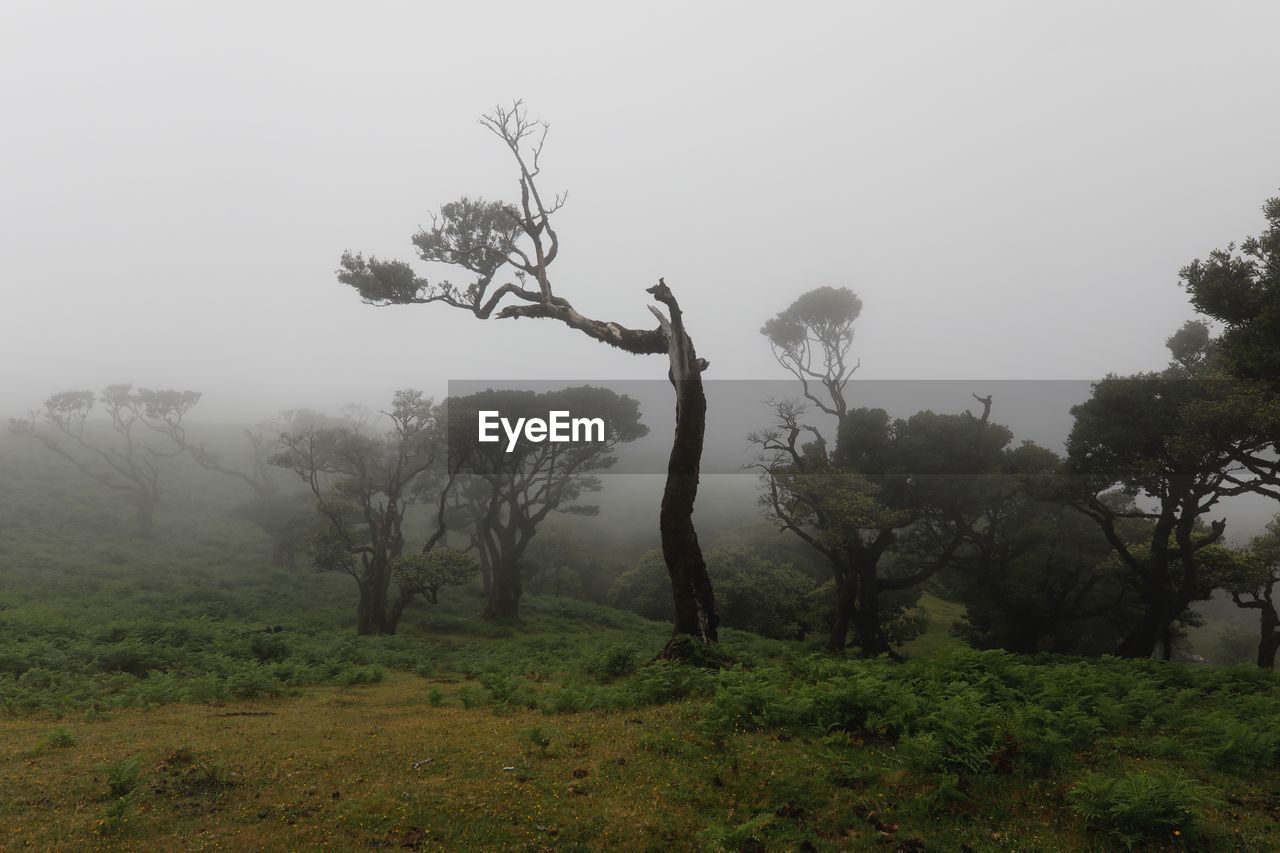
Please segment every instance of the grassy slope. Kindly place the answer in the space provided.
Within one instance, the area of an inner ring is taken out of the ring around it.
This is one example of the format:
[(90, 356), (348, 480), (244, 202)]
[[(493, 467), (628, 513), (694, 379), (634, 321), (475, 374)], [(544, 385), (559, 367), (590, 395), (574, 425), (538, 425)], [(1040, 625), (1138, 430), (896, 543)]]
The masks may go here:
[[(609, 610), (551, 598), (533, 598), (520, 629), (491, 629), (448, 613), (422, 613), (401, 642), (420, 650), (427, 676), (388, 669), (381, 683), (309, 687), (278, 698), (0, 717), (0, 836), (8, 847), (51, 849), (361, 849), (408, 846), (429, 849), (765, 849), (837, 849), (1064, 850), (1107, 848), (1107, 838), (1090, 831), (1066, 803), (1075, 773), (1046, 777), (1018, 772), (967, 778), (955, 802), (939, 801), (938, 776), (913, 770), (892, 741), (858, 733), (827, 736), (775, 726), (739, 727), (728, 735), (704, 728), (717, 703), (704, 697), (613, 710), (550, 713), (551, 701), (566, 684), (605, 691), (625, 688), (592, 669), (602, 649), (656, 649), (664, 627)], [(1201, 808), (1198, 843), (1258, 851), (1280, 847), (1280, 790), (1274, 781), (1196, 767), (1191, 774), (1215, 788), (1216, 802)], [(725, 648), (752, 672), (782, 671), (795, 652), (788, 646), (729, 631)], [(1081, 753), (1080, 763), (1118, 776), (1129, 769), (1186, 769), (1174, 754), (1114, 753), (1106, 747)], [(138, 787), (122, 801), (109, 793), (111, 766), (138, 757)]]
[[(109, 721), (71, 726), (78, 743), (67, 748), (32, 747), (49, 724), (37, 720), (0, 721), (6, 769), (5, 798), (15, 806), (0, 814), (0, 831), (8, 841), (71, 849), (94, 843), (128, 850), (140, 844), (169, 849), (296, 849), (300, 847), (355, 849), (417, 841), (444, 848), (573, 846), (678, 849), (692, 846), (709, 822), (737, 823), (773, 806), (771, 788), (813, 784), (808, 744), (760, 735), (741, 736), (730, 760), (676, 734), (687, 709), (675, 705), (642, 712), (574, 714), (549, 720), (538, 712), (461, 708), (452, 685), (442, 708), (429, 705), (427, 686), (413, 676), (397, 675), (375, 688), (324, 688), (281, 702), (240, 704), (231, 709), (181, 705), (123, 713)], [(105, 785), (94, 764), (130, 755), (142, 756), (142, 783), (123, 824), (106, 826), (99, 801)], [(832, 788), (825, 822), (847, 842), (875, 835), (874, 829), (853, 818), (855, 794)], [(175, 751), (190, 750), (224, 783), (182, 787)], [(524, 732), (536, 725), (550, 734), (546, 750), (534, 744)]]
[(961, 605), (941, 599), (929, 593), (923, 593), (920, 599), (919, 606), (925, 609), (929, 616), (929, 626), (925, 632), (904, 646), (901, 650), (909, 658), (930, 658), (937, 657), (962, 645), (950, 632), (953, 625), (960, 621), (964, 614), (964, 609)]
[[(856, 665), (813, 676), (805, 648), (727, 631), (725, 646), (740, 668), (721, 676), (644, 666), (619, 680), (609, 678), (610, 660), (638, 665), (661, 644), (666, 628), (616, 611), (550, 598), (532, 598), (519, 627), (490, 626), (475, 618), (475, 597), (452, 591), (439, 608), (418, 608), (400, 637), (373, 641), (352, 637), (350, 579), (261, 566), (262, 538), (220, 512), (237, 498), (227, 482), (175, 489), (187, 503), (162, 513), (162, 541), (144, 546), (117, 532), (128, 514), (40, 462), (0, 457), (0, 703), (16, 702), (0, 723), (0, 847), (154, 849), (440, 848), (681, 849), (1092, 849), (1112, 843), (1073, 813), (1066, 793), (1091, 767), (1116, 778), (1133, 769), (1177, 771), (1210, 791), (1195, 807), (1201, 827), (1193, 848), (1280, 849), (1280, 786), (1271, 775), (1191, 758), (1198, 716), (1227, 713), (1235, 700), (1189, 684), (1165, 685), (1151, 711), (1181, 703), (1165, 722), (1126, 717), (1126, 727), (1078, 747), (1063, 770), (964, 773), (950, 786), (951, 762), (904, 758), (906, 740), (876, 734), (869, 722), (831, 731), (770, 713), (809, 707), (811, 686), (852, 685), (841, 702), (877, 701), (875, 684), (895, 686), (895, 672)], [(961, 700), (1000, 680), (963, 657), (940, 670), (902, 670), (901, 701), (933, 686)], [(947, 629), (960, 610), (926, 597), (934, 627), (905, 651), (926, 661), (956, 649)], [(1248, 706), (1273, 723), (1280, 718), (1280, 688), (1263, 686)], [(1227, 755), (1275, 755), (1274, 743), (1210, 746)], [(965, 723), (929, 721), (930, 731), (964, 740)], [(255, 646), (267, 624), (283, 624), (278, 646)], [(1154, 850), (1182, 843), (1171, 831), (1153, 841)], [(119, 662), (141, 659), (140, 672), (118, 671)]]
[[(486, 673), (448, 668), (428, 677), (392, 671), (377, 685), (309, 687), (290, 697), (125, 709), (104, 713), (0, 717), (0, 834), (5, 848), (27, 846), (43, 849), (360, 849), (407, 846), (431, 849), (760, 849), (753, 837), (773, 849), (884, 849), (1069, 850), (1107, 847), (1065, 804), (1071, 776), (1042, 778), (1018, 773), (972, 777), (957, 802), (937, 806), (937, 784), (901, 760), (893, 743), (863, 735), (794, 735), (772, 727), (716, 736), (698, 727), (714, 705), (697, 698), (645, 708), (548, 714), (521, 701), (503, 704), (479, 686)], [(1201, 810), (1199, 844), (1254, 850), (1277, 849), (1280, 794), (1274, 779), (1247, 779), (1216, 771), (1197, 771), (1196, 777), (1217, 787), (1219, 801)], [(458, 666), (509, 667), (535, 704), (571, 676), (549, 670), (542, 655), (512, 666), (513, 640), (458, 637)], [(587, 644), (654, 640), (652, 630), (599, 632), (589, 619), (561, 616), (552, 600), (550, 616), (534, 614), (529, 626), (543, 651), (567, 640), (568, 656), (585, 654)], [(1176, 756), (1113, 755), (1106, 749), (1082, 755), (1082, 763), (1112, 772), (1178, 767)], [(122, 802), (110, 794), (110, 765), (138, 757), (138, 787)], [(749, 658), (760, 651), (749, 637), (734, 635), (726, 645)]]

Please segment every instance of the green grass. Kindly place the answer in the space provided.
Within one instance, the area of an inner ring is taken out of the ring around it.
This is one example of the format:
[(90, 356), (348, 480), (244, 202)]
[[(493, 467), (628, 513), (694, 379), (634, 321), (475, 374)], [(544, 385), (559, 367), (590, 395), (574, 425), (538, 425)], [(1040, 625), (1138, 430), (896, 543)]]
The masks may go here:
[(927, 630), (918, 637), (903, 646), (900, 651), (909, 658), (936, 658), (963, 646), (962, 642), (951, 634), (951, 628), (963, 618), (964, 612), (963, 606), (952, 602), (946, 601), (926, 592), (921, 595), (918, 606), (922, 608), (928, 613), (929, 619)]
[(966, 649), (950, 632), (962, 609), (926, 594), (930, 629), (903, 649), (906, 663), (835, 658), (816, 652), (816, 641), (784, 642), (726, 629), (719, 669), (652, 660), (668, 635), (668, 626), (583, 601), (530, 595), (515, 624), (480, 620), (478, 590), (449, 590), (438, 607), (417, 605), (396, 637), (355, 637), (351, 579), (263, 565), (264, 540), (225, 513), (236, 495), (218, 480), (189, 507), (166, 510), (159, 541), (139, 544), (126, 534), (128, 518), (61, 475), (40, 477), (37, 463), (1, 454), (0, 568), (0, 846), (46, 849), (339, 849), (917, 850), (1280, 849), (1280, 680), (1259, 670), (1103, 660), (1031, 659)]
[[(1045, 761), (1043, 736), (1061, 728), (1018, 730), (1020, 740), (1004, 741), (1005, 726), (1027, 694), (1060, 682), (1093, 702), (1118, 693), (1131, 665), (1113, 663), (1096, 695), (1062, 674), (1089, 675), (1086, 663), (1029, 674), (1004, 656), (984, 654), (933, 664), (894, 665), (823, 661), (689, 676), (689, 696), (613, 710), (557, 713), (539, 701), (549, 690), (535, 675), (516, 678), (532, 700), (514, 702), (460, 672), (423, 677), (392, 671), (378, 685), (309, 688), (292, 697), (126, 709), (93, 718), (64, 715), (58, 725), (75, 739), (67, 748), (32, 747), (50, 730), (46, 713), (0, 720), (0, 832), (10, 845), (52, 849), (359, 849), (406, 845), (431, 849), (883, 849), (1109, 849), (1124, 840), (1141, 849), (1276, 849), (1274, 763), (1258, 770), (1215, 761), (1228, 742), (1205, 729), (1188, 736), (1194, 751), (1160, 744), (1161, 731), (1183, 731), (1188, 711), (1201, 704), (1218, 712), (1264, 694), (1274, 703), (1274, 684), (1252, 694), (1226, 679), (1184, 698), (1179, 711), (1148, 722), (1138, 704), (1150, 689), (1186, 695), (1188, 689), (1157, 673), (1130, 706), (1118, 697), (1110, 735), (1086, 743), (1082, 721), (1058, 763)], [(760, 691), (760, 683), (774, 679), (789, 690)], [(1021, 758), (1018, 747), (1041, 746)]]

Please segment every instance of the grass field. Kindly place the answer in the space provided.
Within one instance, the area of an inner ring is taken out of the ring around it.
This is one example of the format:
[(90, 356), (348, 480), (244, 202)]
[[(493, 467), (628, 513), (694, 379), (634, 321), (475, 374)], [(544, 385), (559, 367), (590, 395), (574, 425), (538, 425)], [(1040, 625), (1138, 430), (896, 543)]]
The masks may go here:
[(780, 642), (729, 629), (707, 667), (652, 660), (670, 629), (636, 615), (571, 599), (529, 595), (515, 625), (485, 622), (476, 590), (449, 590), (437, 607), (417, 606), (395, 637), (355, 637), (350, 578), (264, 566), (262, 537), (222, 512), (234, 497), (211, 488), (163, 516), (161, 540), (142, 544), (121, 531), (128, 518), (23, 460), (0, 458), (0, 849), (235, 850), (499, 849), (508, 850), (1280, 850), (1280, 679), (1256, 669), (1009, 656), (969, 650), (948, 633), (962, 609), (926, 594), (931, 629), (903, 649), (907, 663), (834, 658), (819, 652), (820, 639)]
[[(436, 653), (425, 675), (374, 663), (368, 683), (300, 687), (275, 697), (94, 709), (42, 710), (0, 718), (0, 835), (5, 849), (508, 849), (761, 850), (765, 849), (1032, 850), (1112, 849), (1127, 840), (1138, 849), (1277, 849), (1280, 845), (1280, 800), (1274, 725), (1246, 743), (1221, 715), (1232, 706), (1276, 713), (1277, 683), (1246, 670), (1213, 686), (1196, 683), (1196, 668), (1154, 667), (1138, 682), (1130, 664), (1020, 664), (1008, 656), (965, 653), (905, 666), (825, 661), (805, 650), (731, 631), (724, 646), (737, 665), (720, 673), (645, 661), (662, 636), (663, 626), (576, 602), (535, 597), (522, 630), (458, 633), (454, 616), (427, 617), (403, 643)], [(1156, 822), (1128, 839), (1082, 817), (1071, 792), (1094, 770), (1114, 779), (1135, 773), (1156, 781), (1137, 806), (1152, 811)], [(1018, 715), (1033, 694), (1047, 714), (1061, 692), (1095, 715), (1124, 723), (1062, 744), (1050, 736), (1080, 722), (1068, 714), (1032, 731)], [(1193, 714), (1219, 721), (1226, 729), (1188, 725)], [(1028, 673), (1060, 673), (1029, 685)], [(820, 721), (829, 708), (840, 725)]]
[[(1090, 833), (1063, 803), (1065, 785), (989, 776), (968, 794), (965, 809), (934, 814), (922, 806), (932, 791), (895, 763), (890, 749), (760, 732), (738, 734), (723, 744), (680, 734), (699, 706), (679, 703), (638, 711), (547, 716), (539, 711), (462, 707), (457, 683), (394, 673), (378, 686), (315, 689), (284, 700), (126, 710), (91, 722), (34, 718), (1, 720), (4, 803), (0, 826), (7, 849), (366, 849), (378, 847), (440, 849), (806, 849), (1104, 849), (1112, 845)], [(1225, 787), (1227, 799), (1204, 815), (1199, 840), (1217, 839), (1231, 849), (1276, 849), (1280, 792), (1234, 782)], [(113, 775), (132, 758), (137, 760), (136, 784), (113, 794)]]

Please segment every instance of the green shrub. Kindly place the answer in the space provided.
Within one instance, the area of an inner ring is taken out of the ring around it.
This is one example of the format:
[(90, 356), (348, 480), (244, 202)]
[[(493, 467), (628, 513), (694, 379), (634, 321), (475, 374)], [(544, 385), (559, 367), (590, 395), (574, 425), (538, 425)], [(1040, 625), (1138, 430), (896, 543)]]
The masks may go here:
[(386, 673), (378, 666), (361, 666), (348, 669), (338, 678), (338, 683), (346, 687), (382, 683)]
[(552, 733), (537, 726), (526, 729), (524, 733), (527, 739), (545, 755), (547, 752), (552, 741)]
[(141, 762), (140, 756), (135, 755), (127, 758), (109, 762), (104, 762), (96, 765), (96, 769), (105, 776), (105, 781), (108, 787), (107, 797), (112, 798), (121, 798), (131, 793), (139, 785)]
[(639, 654), (635, 647), (629, 644), (611, 646), (589, 659), (586, 665), (587, 672), (602, 682), (608, 682), (629, 675), (635, 671)]
[(776, 819), (774, 815), (766, 812), (758, 815), (745, 822), (732, 826), (711, 825), (702, 831), (699, 837), (706, 849), (714, 851), (742, 851), (766, 849), (767, 832)]
[(257, 660), (264, 663), (282, 661), (288, 658), (290, 654), (289, 644), (282, 638), (275, 634), (260, 633), (254, 635), (249, 644), (250, 651)]
[(164, 772), (163, 782), (157, 788), (157, 792), (180, 798), (208, 797), (215, 798), (237, 783), (231, 774), (211, 758), (189, 748), (183, 747), (172, 751), (159, 765)]
[(470, 709), (481, 706), (485, 704), (486, 698), (484, 691), (472, 685), (467, 685), (460, 693), (460, 697), (465, 709)]
[(1275, 767), (1280, 749), (1280, 735), (1276, 730), (1277, 724), (1273, 720), (1269, 725), (1262, 719), (1243, 721), (1223, 712), (1205, 715), (1201, 724), (1206, 730), (1203, 740), (1206, 752), (1214, 767), (1230, 772), (1243, 774)]
[(1206, 792), (1194, 781), (1171, 772), (1150, 771), (1146, 772), (1131, 772), (1119, 777), (1105, 773), (1090, 773), (1076, 784), (1068, 794), (1074, 809), (1092, 828), (1105, 832), (1129, 849), (1144, 841), (1168, 841), (1180, 836), (1185, 837), (1193, 833), (1198, 810), (1205, 806), (1208, 798)]
[(532, 692), (524, 685), (520, 679), (512, 675), (503, 673), (490, 672), (480, 675), (480, 682), (488, 690), (490, 700), (501, 709), (510, 709), (518, 707), (536, 707)]
[(71, 747), (76, 744), (76, 739), (72, 733), (64, 728), (56, 728), (47, 733), (44, 741), (49, 747), (57, 749), (63, 749)]
[(284, 691), (280, 683), (271, 677), (269, 673), (258, 667), (253, 667), (237, 672), (227, 679), (227, 688), (235, 698), (245, 699), (280, 696)]
[(151, 670), (161, 668), (161, 663), (158, 656), (153, 649), (136, 642), (125, 642), (104, 651), (98, 656), (98, 666), (103, 672), (114, 673), (125, 673), (139, 677), (145, 677)]
[(125, 795), (110, 800), (102, 809), (102, 816), (97, 825), (96, 830), (103, 835), (116, 835), (124, 829), (128, 821), (128, 811), (132, 801), (132, 795)]

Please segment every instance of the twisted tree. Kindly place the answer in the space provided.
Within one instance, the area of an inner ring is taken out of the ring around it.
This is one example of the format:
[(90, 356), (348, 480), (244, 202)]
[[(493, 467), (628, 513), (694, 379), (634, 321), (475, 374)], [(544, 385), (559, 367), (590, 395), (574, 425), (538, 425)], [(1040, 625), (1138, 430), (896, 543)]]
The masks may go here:
[[(639, 330), (581, 315), (567, 299), (555, 292), (548, 272), (561, 247), (552, 219), (565, 203), (566, 196), (544, 197), (537, 183), (548, 124), (529, 118), (522, 101), (517, 101), (509, 108), (498, 107), (480, 123), (499, 138), (513, 158), (518, 171), (519, 205), (465, 198), (443, 205), (431, 226), (411, 238), (422, 261), (444, 264), (464, 273), (470, 281), (461, 285), (442, 278), (433, 282), (419, 276), (407, 262), (343, 253), (337, 279), (355, 289), (367, 304), (380, 305), (441, 303), (485, 319), (537, 318), (555, 320), (596, 340), (637, 355), (667, 355), (676, 406), (676, 426), (660, 514), (661, 544), (674, 595), (676, 635), (693, 635), (706, 644), (717, 641), (717, 619), (714, 596), (692, 518), (697, 493), (705, 427), (706, 400), (701, 375), (709, 363), (698, 357), (675, 295), (662, 278), (646, 290), (661, 307), (648, 305), (658, 321), (656, 329)], [(671, 642), (665, 653), (672, 653), (681, 646)], [(500, 272), (513, 279), (497, 284)]]
[[(918, 587), (950, 564), (981, 535), (982, 513), (1002, 476), (1001, 469), (1012, 434), (1006, 427), (969, 414), (951, 415), (922, 411), (905, 420), (892, 418), (882, 409), (857, 408), (846, 411), (833, 453), (820, 441), (800, 442), (806, 430), (802, 407), (786, 402), (775, 404), (776, 424), (751, 436), (762, 452), (753, 467), (761, 473), (761, 504), (767, 517), (805, 542), (829, 562), (835, 584), (835, 617), (827, 646), (830, 651), (843, 651), (852, 627), (862, 656), (893, 653), (886, 625), (885, 597)], [(885, 559), (893, 550), (902, 559), (893, 572), (886, 571)]]
[(1259, 667), (1274, 670), (1277, 654), (1280, 649), (1280, 604), (1276, 600), (1276, 591), (1280, 581), (1280, 516), (1276, 516), (1268, 525), (1265, 533), (1252, 539), (1246, 559), (1239, 561), (1239, 567), (1229, 586), (1232, 599), (1238, 607), (1259, 611), (1259, 635), (1256, 660)]
[[(606, 470), (616, 462), (613, 452), (619, 445), (647, 435), (649, 429), (640, 422), (637, 401), (602, 388), (586, 386), (547, 392), (489, 390), (447, 400), (450, 463), (461, 481), (454, 491), (456, 505), (470, 530), (486, 576), (486, 616), (501, 619), (516, 618), (523, 590), (522, 563), (525, 552), (541, 526), (552, 513), (594, 515), (599, 507), (577, 501), (602, 487), (594, 472)], [(517, 442), (514, 447), (476, 441), (477, 413), (483, 410), (498, 410), (508, 417), (536, 417), (554, 410), (572, 411), (576, 415), (599, 418), (609, 426), (603, 441), (573, 440), (566, 442)]]
[(862, 309), (862, 301), (848, 288), (819, 287), (804, 294), (784, 310), (766, 322), (760, 331), (768, 339), (776, 361), (800, 381), (805, 399), (820, 411), (842, 422), (849, 410), (844, 393), (846, 385), (860, 365), (860, 360), (853, 360), (850, 353), (854, 334), (854, 324)]
[[(889, 607), (904, 609), (891, 599), (912, 591), (952, 562), (973, 531), (986, 477), (998, 465), (1011, 435), (1005, 427), (988, 423), (992, 398), (976, 398), (984, 405), (981, 417), (919, 413), (907, 420), (893, 420), (884, 409), (850, 408), (844, 391), (861, 362), (850, 355), (861, 300), (848, 288), (821, 287), (805, 293), (760, 328), (780, 365), (799, 381), (805, 402), (772, 401), (774, 424), (749, 436), (760, 452), (753, 467), (761, 474), (761, 505), (767, 517), (821, 554), (831, 567), (835, 597), (834, 617), (827, 645), (830, 651), (844, 651), (852, 627), (862, 656), (892, 653), (887, 621)], [(904, 537), (911, 537), (914, 551), (909, 570), (888, 572), (885, 558), (900, 548)], [(808, 416), (810, 407), (836, 420), (835, 448)]]
[(1194, 375), (1211, 377), (1223, 383), (1230, 379), (1231, 391), (1214, 402), (1214, 407), (1203, 406), (1192, 428), (1206, 433), (1223, 421), (1234, 423), (1250, 422), (1253, 430), (1266, 433), (1271, 441), (1262, 447), (1236, 447), (1232, 456), (1239, 469), (1231, 478), (1236, 485), (1280, 501), (1280, 375), (1280, 196), (1266, 200), (1262, 209), (1267, 224), (1260, 233), (1211, 252), (1206, 260), (1197, 259), (1180, 271), (1181, 282), (1197, 312), (1221, 324), (1221, 332), (1215, 339), (1203, 322), (1190, 322), (1167, 342), (1180, 364)]
[[(1204, 411), (1221, 410), (1235, 386), (1194, 377), (1175, 365), (1164, 372), (1108, 377), (1094, 384), (1091, 399), (1072, 408), (1075, 422), (1069, 437), (1064, 500), (1097, 524), (1138, 591), (1141, 611), (1115, 652), (1121, 657), (1148, 658), (1159, 649), (1166, 660), (1171, 656), (1172, 628), (1194, 602), (1208, 599), (1219, 582), (1206, 564), (1205, 552), (1225, 535), (1226, 519), (1206, 520), (1222, 499), (1249, 492), (1238, 458), (1265, 452), (1270, 440), (1247, 419), (1219, 418), (1207, 426), (1201, 419)], [(1122, 536), (1120, 525), (1136, 520), (1147, 522), (1149, 534), (1140, 546)]]
[(1212, 252), (1205, 260), (1197, 259), (1180, 270), (1181, 282), (1197, 311), (1221, 323), (1223, 330), (1218, 348), (1225, 366), (1232, 375), (1263, 382), (1274, 387), (1280, 375), (1280, 197), (1267, 199), (1262, 209), (1267, 224), (1260, 233)]
[[(382, 435), (367, 435), (358, 424), (318, 425), (296, 432), (285, 432), (280, 439), (281, 452), (272, 457), (270, 463), (296, 472), (311, 490), (323, 523), (312, 546), (313, 562), (318, 570), (344, 572), (354, 579), (358, 588), (357, 631), (361, 635), (394, 633), (407, 600), (430, 584), (414, 581), (401, 584), (402, 602), (392, 602), (391, 589), (397, 562), (402, 556), (406, 542), (403, 528), (406, 512), (423, 492), (418, 483), (438, 461), (441, 454), (435, 406), (417, 390), (396, 391), (391, 409), (384, 413), (392, 426)], [(442, 529), (427, 542), (426, 552), (443, 536)], [(406, 578), (424, 566), (412, 566)]]

